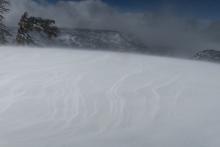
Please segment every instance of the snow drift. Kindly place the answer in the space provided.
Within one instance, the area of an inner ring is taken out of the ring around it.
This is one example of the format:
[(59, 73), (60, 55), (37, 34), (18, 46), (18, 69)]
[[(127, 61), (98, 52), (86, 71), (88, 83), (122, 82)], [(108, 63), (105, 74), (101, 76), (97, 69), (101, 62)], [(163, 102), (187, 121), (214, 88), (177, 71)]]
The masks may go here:
[(220, 102), (219, 98), (220, 92), (220, 67), (216, 64), (159, 57), (115, 53), (109, 52), (88, 51), (42, 48), (0, 47), (0, 146), (5, 147), (89, 147), (169, 147), (220, 147), (220, 125), (219, 108)]

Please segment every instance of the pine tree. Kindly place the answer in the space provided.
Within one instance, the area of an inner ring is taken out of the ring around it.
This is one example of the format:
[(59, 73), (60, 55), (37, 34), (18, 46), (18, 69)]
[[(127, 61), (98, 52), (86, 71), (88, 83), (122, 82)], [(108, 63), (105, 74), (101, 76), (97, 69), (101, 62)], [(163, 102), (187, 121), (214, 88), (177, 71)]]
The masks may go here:
[(32, 41), (32, 36), (29, 34), (34, 31), (35, 32), (41, 33), (42, 32), (47, 35), (47, 37), (51, 39), (53, 37), (57, 37), (59, 30), (55, 25), (55, 21), (50, 19), (44, 19), (40, 17), (29, 17), (27, 12), (25, 12), (21, 17), (19, 23), (18, 22), (19, 27), (17, 33), (16, 39), (17, 43), (22, 45), (35, 44), (33, 40)]
[(8, 29), (4, 23), (4, 14), (8, 12), (9, 11), (8, 6), (9, 4), (8, 0), (0, 0), (0, 43), (3, 44), (7, 42), (6, 37), (7, 36), (11, 35), (10, 34), (8, 30)]
[(30, 35), (29, 34), (30, 30), (32, 30), (28, 19), (30, 18), (28, 18), (28, 14), (26, 11), (21, 17), (19, 23), (18, 22), (19, 27), (17, 32), (16, 39), (17, 43), (21, 45), (32, 44), (33, 42), (33, 41)]

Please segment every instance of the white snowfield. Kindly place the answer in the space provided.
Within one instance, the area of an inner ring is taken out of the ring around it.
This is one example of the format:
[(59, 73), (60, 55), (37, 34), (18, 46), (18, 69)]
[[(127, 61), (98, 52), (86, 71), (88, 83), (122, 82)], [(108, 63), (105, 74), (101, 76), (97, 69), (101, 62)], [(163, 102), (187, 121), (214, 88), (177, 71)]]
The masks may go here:
[(86, 51), (63, 49), (31, 48), (13, 47), (0, 47), (0, 147), (220, 147), (220, 65), (216, 64), (161, 57), (96, 51)]

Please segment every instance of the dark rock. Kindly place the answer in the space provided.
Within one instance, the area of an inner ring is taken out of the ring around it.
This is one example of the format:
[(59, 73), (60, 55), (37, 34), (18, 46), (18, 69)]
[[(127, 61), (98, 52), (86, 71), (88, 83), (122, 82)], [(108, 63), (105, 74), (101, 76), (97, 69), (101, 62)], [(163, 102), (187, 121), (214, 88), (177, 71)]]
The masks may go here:
[(203, 60), (209, 61), (220, 62), (220, 51), (215, 50), (211, 49), (210, 50), (206, 50), (202, 51), (199, 52), (194, 55), (194, 59)]

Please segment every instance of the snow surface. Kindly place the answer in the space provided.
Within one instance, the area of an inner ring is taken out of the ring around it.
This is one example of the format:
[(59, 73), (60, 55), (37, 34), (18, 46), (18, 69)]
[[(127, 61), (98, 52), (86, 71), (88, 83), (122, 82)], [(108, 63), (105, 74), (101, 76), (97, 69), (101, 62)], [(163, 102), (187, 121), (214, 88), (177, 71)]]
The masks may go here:
[(0, 47), (0, 147), (220, 147), (220, 119), (219, 115), (220, 109), (220, 65), (209, 63), (176, 59), (149, 56), (96, 51), (86, 51), (62, 49), (10, 47)]

